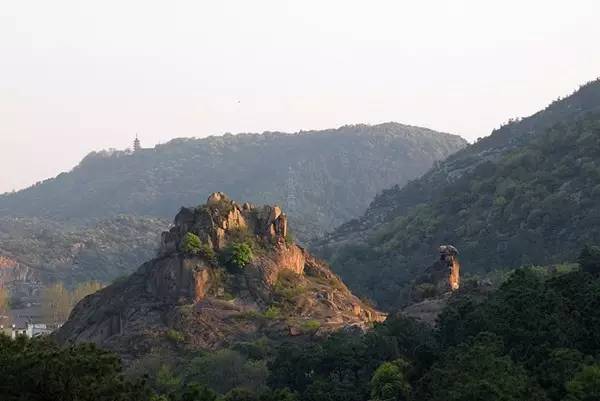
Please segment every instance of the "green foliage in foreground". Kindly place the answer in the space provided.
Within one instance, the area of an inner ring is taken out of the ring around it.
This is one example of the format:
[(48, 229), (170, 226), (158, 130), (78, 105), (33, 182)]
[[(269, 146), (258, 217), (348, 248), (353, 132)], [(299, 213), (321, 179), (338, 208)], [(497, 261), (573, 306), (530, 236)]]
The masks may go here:
[(370, 384), (371, 388), (371, 398), (374, 400), (389, 401), (402, 401), (410, 399), (411, 387), (407, 375), (410, 364), (403, 359), (399, 359), (391, 362), (385, 362), (378, 367), (374, 373)]
[(583, 270), (577, 270), (556, 274), (540, 274), (539, 269), (517, 269), (497, 291), (486, 297), (462, 292), (454, 296), (440, 317), (439, 326), (434, 330), (409, 319), (398, 316), (392, 317), (363, 336), (334, 335), (321, 344), (307, 346), (288, 345), (279, 349), (270, 364), (269, 385), (275, 388), (289, 388), (299, 393), (302, 400), (321, 401), (408, 400), (417, 401), (553, 401), (598, 400), (600, 385), (600, 365), (596, 359), (600, 353), (600, 278)]
[(364, 334), (340, 332), (320, 341), (308, 342), (297, 341), (276, 345), (265, 339), (238, 344), (215, 352), (181, 356), (174, 365), (154, 364), (146, 382), (126, 380), (121, 374), (120, 363), (115, 356), (89, 345), (61, 348), (46, 339), (10, 339), (0, 336), (0, 392), (7, 401), (42, 400), (265, 401), (596, 401), (600, 395), (600, 276), (581, 269), (541, 275), (540, 268), (516, 270), (495, 292), (485, 295), (463, 291), (453, 295), (440, 317), (436, 329), (401, 315), (392, 316)]
[(486, 332), (480, 334), (470, 343), (465, 343), (449, 349), (424, 377), (421, 391), (425, 399), (440, 401), (453, 401), (470, 400), (477, 401), (544, 400), (534, 382), (530, 380), (525, 369), (505, 354), (501, 339), (495, 335)]
[(566, 401), (589, 401), (600, 400), (600, 364), (596, 364), (594, 365), (585, 367), (572, 378), (566, 385), (567, 393)]
[[(265, 383), (267, 372), (263, 362), (249, 362), (234, 351), (226, 350), (194, 360), (188, 375), (177, 374), (166, 365), (161, 366), (150, 381), (129, 379), (123, 374), (120, 360), (116, 355), (99, 349), (92, 344), (60, 347), (48, 337), (30, 339), (21, 336), (14, 340), (0, 334), (0, 400), (5, 401), (223, 401), (227, 400), (288, 401), (299, 401), (293, 393), (285, 389), (271, 390), (265, 387), (252, 387), (257, 383)], [(227, 393), (222, 396), (199, 381), (219, 387)], [(248, 383), (237, 381), (241, 375), (246, 375)], [(238, 385), (244, 385), (244, 389), (238, 389)]]
[(14, 340), (0, 334), (0, 393), (2, 401), (45, 401), (49, 400), (64, 401), (74, 400), (89, 401), (107, 400), (114, 401), (147, 401), (151, 394), (142, 381), (132, 382), (125, 379), (121, 374), (121, 363), (115, 355), (101, 350), (90, 344), (61, 348), (46, 338), (28, 339), (22, 336)]
[(578, 258), (578, 262), (583, 270), (592, 273), (600, 273), (600, 247), (596, 246), (592, 246), (586, 245), (581, 252)]

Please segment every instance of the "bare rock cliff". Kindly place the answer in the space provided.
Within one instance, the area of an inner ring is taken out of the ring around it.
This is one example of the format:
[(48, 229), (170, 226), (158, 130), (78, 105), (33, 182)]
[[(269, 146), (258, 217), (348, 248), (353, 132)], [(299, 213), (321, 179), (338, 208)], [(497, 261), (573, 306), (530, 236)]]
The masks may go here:
[(126, 361), (149, 352), (157, 347), (174, 347), (180, 350), (215, 349), (265, 336), (274, 340), (296, 337), (322, 336), (339, 329), (364, 329), (374, 322), (383, 320), (385, 316), (355, 297), (327, 265), (309, 254), (306, 250), (294, 244), (289, 235), (287, 217), (278, 206), (256, 207), (247, 203), (239, 205), (222, 193), (213, 193), (204, 205), (194, 208), (182, 208), (175, 218), (173, 227), (162, 235), (159, 256), (143, 265), (131, 276), (83, 299), (74, 309), (69, 319), (55, 335), (63, 343), (92, 342), (121, 354)]

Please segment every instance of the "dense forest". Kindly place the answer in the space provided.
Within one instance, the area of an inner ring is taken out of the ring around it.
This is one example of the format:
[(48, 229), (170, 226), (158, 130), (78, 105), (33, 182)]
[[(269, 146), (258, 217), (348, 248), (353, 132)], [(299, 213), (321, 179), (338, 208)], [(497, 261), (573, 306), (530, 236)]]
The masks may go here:
[(384, 401), (592, 401), (600, 398), (600, 337), (597, 329), (600, 319), (600, 247), (586, 247), (579, 253), (579, 268), (567, 270), (540, 268), (519, 268), (494, 292), (485, 295), (468, 285), (452, 297), (433, 328), (401, 315), (392, 316), (365, 334), (339, 333), (319, 342), (299, 344), (293, 342), (270, 348), (261, 342), (235, 344), (218, 352), (190, 355), (177, 361), (161, 359), (160, 353), (152, 360), (145, 360), (146, 367), (153, 366), (151, 375), (139, 375), (140, 365), (132, 365), (126, 371), (115, 356), (89, 345), (60, 348), (47, 338), (28, 340), (22, 337), (15, 341), (0, 337), (0, 392), (7, 401), (26, 400), (109, 400), (288, 401)]
[(437, 244), (452, 243), (459, 248), (466, 273), (481, 275), (529, 264), (548, 264), (573, 259), (579, 243), (596, 243), (600, 241), (600, 125), (600, 80), (583, 87), (572, 96), (556, 102), (543, 111), (529, 118), (509, 124), (485, 139), (457, 153), (420, 179), (413, 181), (403, 188), (386, 191), (377, 197), (363, 218), (347, 223), (325, 240), (315, 245), (355, 292), (373, 298), (382, 307), (389, 308), (403, 303), (411, 281), (432, 261)]

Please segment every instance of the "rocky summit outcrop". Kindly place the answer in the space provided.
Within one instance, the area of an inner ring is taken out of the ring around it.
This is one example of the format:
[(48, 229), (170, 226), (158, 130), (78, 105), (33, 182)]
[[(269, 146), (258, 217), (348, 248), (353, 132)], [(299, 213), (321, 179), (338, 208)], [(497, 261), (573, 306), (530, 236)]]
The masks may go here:
[(244, 203), (241, 208), (220, 191), (210, 195), (205, 206), (197, 208), (182, 208), (175, 218), (174, 226), (170, 231), (163, 233), (160, 252), (164, 255), (176, 251), (186, 233), (191, 232), (199, 236), (200, 240), (208, 246), (216, 251), (224, 249), (231, 237), (245, 231), (260, 237), (261, 240), (265, 240), (275, 244), (285, 241), (287, 234), (287, 217), (278, 206), (272, 206), (266, 205), (259, 209), (248, 203)]
[(69, 319), (55, 335), (58, 340), (65, 343), (92, 342), (121, 354), (126, 361), (149, 352), (158, 347), (175, 347), (180, 350), (215, 349), (265, 336), (273, 340), (318, 336), (342, 329), (363, 329), (375, 321), (383, 320), (384, 316), (354, 296), (327, 265), (311, 256), (306, 250), (293, 243), (288, 233), (287, 217), (278, 206), (255, 207), (247, 202), (240, 206), (222, 193), (213, 193), (204, 205), (193, 208), (182, 208), (175, 218), (173, 227), (162, 235), (159, 256), (143, 265), (133, 274), (82, 300), (74, 309)]

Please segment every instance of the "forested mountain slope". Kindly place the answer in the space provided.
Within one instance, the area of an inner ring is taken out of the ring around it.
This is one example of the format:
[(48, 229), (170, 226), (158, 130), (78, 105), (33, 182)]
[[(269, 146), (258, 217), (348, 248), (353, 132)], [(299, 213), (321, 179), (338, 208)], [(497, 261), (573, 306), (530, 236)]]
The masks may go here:
[(168, 222), (160, 219), (124, 216), (118, 216), (82, 225), (75, 225), (39, 218), (20, 218), (4, 217), (0, 218), (0, 286), (10, 287), (14, 295), (26, 296), (39, 283), (61, 281), (68, 285), (93, 280), (105, 283), (128, 273), (139, 264), (155, 255), (160, 231), (168, 226)]
[(577, 244), (600, 242), (600, 80), (586, 85), (569, 97), (555, 102), (546, 109), (530, 117), (505, 126), (479, 142), (460, 151), (422, 177), (402, 188), (396, 187), (383, 193), (376, 198), (362, 218), (345, 224), (323, 241), (314, 245), (332, 262), (335, 270), (359, 293), (370, 296), (388, 307), (403, 302), (400, 293), (425, 266), (439, 244), (452, 243), (460, 249), (464, 272), (485, 273), (501, 268), (511, 268), (526, 264), (543, 264), (572, 259)]
[(302, 132), (295, 134), (273, 133), (214, 136), (200, 139), (176, 139), (151, 149), (144, 149), (134, 152), (107, 151), (91, 153), (73, 170), (19, 192), (0, 196), (0, 216), (34, 216), (57, 220), (99, 218), (123, 214), (163, 217), (172, 216), (180, 205), (194, 205), (216, 190), (223, 190), (235, 197), (258, 203), (276, 203), (285, 207), (295, 225), (297, 238), (306, 239), (332, 229), (336, 226), (361, 214), (378, 191), (396, 184), (402, 185), (426, 172), (434, 163), (465, 146), (466, 142), (458, 136), (395, 123), (376, 125), (351, 125), (331, 130)]

